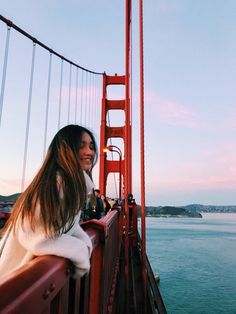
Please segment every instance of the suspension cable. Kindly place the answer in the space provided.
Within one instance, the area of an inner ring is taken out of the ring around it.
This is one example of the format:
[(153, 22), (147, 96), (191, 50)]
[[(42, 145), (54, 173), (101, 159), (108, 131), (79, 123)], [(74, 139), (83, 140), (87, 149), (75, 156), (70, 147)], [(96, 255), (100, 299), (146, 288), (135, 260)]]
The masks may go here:
[(94, 113), (93, 118), (92, 125), (95, 131), (96, 124), (95, 126), (96, 116), (96, 109), (95, 111), (96, 106), (95, 101), (96, 103), (96, 78), (94, 74), (93, 76), (93, 103), (92, 101), (93, 106), (91, 107), (93, 107), (93, 111)]
[(1, 87), (0, 104), (0, 128), (1, 126), (1, 121), (3, 105), (4, 95), (5, 88), (6, 74), (7, 68), (8, 54), (9, 48), (10, 30), (10, 26), (7, 27), (7, 32), (5, 48), (4, 62), (3, 69), (2, 82)]
[[(102, 96), (101, 93), (101, 89), (100, 89), (98, 90), (96, 90), (96, 95), (97, 97), (96, 100), (98, 104)], [(98, 118), (97, 121), (97, 123), (96, 124), (98, 129), (100, 126)], [(98, 110), (100, 107), (101, 106), (96, 106), (97, 113), (98, 115)], [(99, 90), (100, 90), (100, 94), (99, 91)], [(96, 78), (97, 80), (97, 77)]]
[(90, 126), (92, 129), (92, 123), (94, 115), (93, 106), (93, 77), (91, 74), (90, 81)]
[[(116, 196), (118, 199), (118, 192), (116, 178), (116, 174), (114, 171), (113, 175), (115, 187)], [(110, 121), (109, 110), (107, 113), (108, 120), (107, 118), (108, 122), (108, 126), (110, 127)], [(109, 142), (110, 142), (109, 146), (112, 146), (113, 145), (112, 140), (112, 138), (109, 138)], [(112, 161), (114, 160), (113, 153), (111, 150)]]
[[(46, 60), (46, 72), (47, 80), (45, 88), (46, 99), (45, 110), (42, 118), (44, 126), (41, 150), (41, 154), (45, 157), (47, 141), (49, 136), (50, 110), (51, 106), (55, 103), (51, 97), (56, 97), (52, 93), (52, 82), (54, 71), (54, 56), (59, 57), (57, 77), (56, 111), (59, 116), (56, 116), (55, 127), (59, 130), (64, 122), (76, 121), (80, 112), (81, 125), (88, 123), (87, 110), (89, 115), (89, 123), (91, 123), (91, 113), (95, 111), (91, 109), (92, 95), (91, 93), (93, 89), (92, 84), (93, 74), (96, 79), (101, 77), (102, 73), (91, 71), (65, 58), (48, 47), (1, 15), (0, 20), (6, 23), (7, 29), (5, 42), (2, 44), (5, 51), (4, 58), (2, 64), (3, 72), (1, 82), (0, 107), (0, 128), (3, 123), (1, 122), (4, 102), (7, 102), (4, 98), (4, 90), (6, 92), (6, 88), (8, 81), (8, 77), (7, 66), (10, 60), (9, 57), (10, 46), (12, 37), (12, 28), (30, 40), (31, 47), (33, 46), (33, 53), (30, 49), (31, 58), (29, 66), (30, 72), (28, 75), (29, 84), (26, 88), (26, 98), (28, 95), (28, 100), (25, 117), (26, 119), (23, 132), (25, 133), (23, 139), (24, 143), (22, 161), (22, 173), (20, 183), (20, 188), (23, 192), (28, 177), (27, 170), (27, 165), (29, 157), (29, 151), (33, 113), (32, 109), (34, 100), (32, 94), (36, 92), (37, 74), (36, 76), (37, 65), (36, 60), (38, 52), (37, 45), (44, 49), (49, 56)], [(69, 84), (68, 88), (64, 90), (64, 84)], [(67, 63), (69, 63), (70, 71), (67, 71)], [(73, 86), (76, 88), (75, 95)], [(79, 107), (81, 99), (81, 109)], [(75, 101), (75, 109), (73, 105)], [(88, 80), (90, 77), (90, 83)]]
[(31, 107), (32, 94), (33, 86), (34, 71), (35, 57), (36, 44), (37, 43), (33, 42), (33, 50), (32, 55), (31, 72), (30, 81), (29, 94), (28, 103), (27, 120), (26, 127), (25, 140), (24, 151), (23, 166), (23, 170), (21, 188), (21, 192), (24, 190), (25, 180), (26, 165), (27, 157), (28, 144), (29, 130), (30, 121)]
[(88, 92), (88, 105), (87, 103), (88, 111), (88, 120), (87, 124), (90, 128), (90, 116), (91, 118), (90, 113), (91, 115), (90, 111), (90, 107), (91, 97), (90, 98), (91, 94), (90, 95), (91, 87), (91, 74), (89, 74), (89, 81), (88, 85), (89, 83)]
[(86, 71), (85, 76), (86, 74), (85, 81), (85, 108), (84, 112), (85, 110), (84, 114), (85, 118), (84, 119), (84, 123), (86, 126), (87, 118), (87, 112), (88, 96), (88, 74)]
[(67, 124), (71, 123), (70, 122), (70, 115), (71, 99), (71, 84), (72, 70), (72, 66), (70, 63), (69, 74), (69, 88), (68, 103), (68, 115)]
[(103, 75), (103, 73), (101, 72), (96, 72), (83, 67), (66, 58), (49, 47), (44, 44), (34, 37), (32, 36), (21, 28), (14, 24), (13, 22), (1, 15), (0, 16), (0, 20), (1, 20), (7, 24), (8, 26), (13, 28), (26, 37), (32, 40), (33, 42), (47, 50), (51, 53), (64, 60), (72, 65), (73, 65), (87, 72), (92, 73), (99, 75)]
[(83, 121), (83, 88), (84, 80), (83, 76), (84, 72), (82, 70), (81, 77), (81, 102), (80, 107), (81, 105), (80, 110), (80, 122), (82, 125)]
[[(98, 102), (98, 96), (99, 98), (98, 94), (97, 87), (96, 89), (97, 83), (97, 78), (95, 75), (95, 96), (94, 94), (95, 100), (95, 104), (99, 103)], [(98, 124), (98, 120), (97, 118), (97, 122), (95, 118), (94, 124), (94, 128), (96, 128), (94, 129), (99, 128), (100, 125)], [(98, 107), (99, 106), (95, 105), (95, 113), (97, 117), (98, 115)]]
[(60, 79), (60, 83), (59, 98), (59, 104), (58, 119), (58, 130), (60, 129), (61, 123), (61, 113), (62, 97), (62, 93), (63, 77), (63, 59), (61, 59), (61, 64)]
[(75, 100), (75, 118), (74, 122), (76, 125), (77, 121), (77, 117), (78, 101), (78, 68), (76, 68), (76, 85)]
[(145, 314), (146, 312), (146, 308), (147, 286), (146, 259), (146, 231), (145, 208), (145, 158), (144, 151), (145, 153), (144, 138), (144, 69), (143, 46), (143, 1), (141, 0), (139, 2), (139, 23), (140, 45), (140, 157), (141, 179), (141, 220), (142, 242), (142, 253), (141, 251), (142, 259), (142, 273), (144, 290), (145, 294), (144, 293)]
[(52, 55), (50, 52), (49, 58), (49, 62), (48, 79), (47, 96), (46, 106), (45, 123), (44, 138), (44, 142), (43, 157), (45, 156), (46, 152), (47, 137), (48, 121), (49, 102), (50, 94), (51, 75)]

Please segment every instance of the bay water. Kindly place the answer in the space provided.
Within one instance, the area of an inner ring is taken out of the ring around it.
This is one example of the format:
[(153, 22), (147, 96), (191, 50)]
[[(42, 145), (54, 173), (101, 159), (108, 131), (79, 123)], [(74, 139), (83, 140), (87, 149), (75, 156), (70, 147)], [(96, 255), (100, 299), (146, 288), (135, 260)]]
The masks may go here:
[(147, 217), (146, 222), (147, 255), (152, 266), (154, 272), (160, 276), (159, 288), (168, 312), (170, 314), (236, 314), (236, 214), (225, 214), (203, 213), (203, 218), (162, 218)]

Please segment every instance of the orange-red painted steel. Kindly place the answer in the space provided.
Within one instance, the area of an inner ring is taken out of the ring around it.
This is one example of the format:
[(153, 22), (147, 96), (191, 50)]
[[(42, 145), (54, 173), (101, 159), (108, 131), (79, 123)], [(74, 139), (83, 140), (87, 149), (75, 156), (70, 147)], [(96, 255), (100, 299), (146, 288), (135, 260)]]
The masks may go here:
[(0, 314), (29, 313), (39, 314), (44, 313), (66, 314), (69, 313), (91, 314), (98, 313), (114, 313), (115, 309), (115, 298), (117, 277), (118, 275), (120, 250), (122, 237), (122, 227), (123, 219), (121, 209), (115, 209), (106, 216), (99, 220), (92, 220), (82, 224), (84, 228), (90, 237), (93, 245), (93, 251), (91, 259), (91, 267), (90, 274), (77, 281), (73, 280), (71, 276), (73, 269), (72, 265), (65, 259), (53, 256), (46, 256), (38, 257), (0, 281)]
[(49, 307), (49, 304), (53, 303), (58, 294), (63, 294), (63, 298), (58, 299), (57, 306), (54, 304), (57, 308), (58, 313), (62, 313), (67, 310), (69, 304), (69, 300), (66, 296), (70, 278), (70, 264), (64, 259), (56, 257), (42, 256), (35, 259), (28, 264), (18, 270), (11, 276), (9, 275), (7, 278), (0, 281), (0, 314), (15, 313), (40, 313)]
[(146, 309), (147, 287), (147, 283), (146, 260), (146, 227), (145, 196), (145, 157), (144, 152), (145, 154), (144, 135), (144, 72), (143, 49), (143, 1), (141, 0), (139, 2), (139, 23), (140, 45), (140, 157), (141, 165), (140, 163), (141, 179), (141, 227), (142, 245), (141, 247), (142, 265), (143, 287), (144, 291), (144, 313), (146, 313)]
[(125, 114), (126, 112), (125, 120), (125, 136), (126, 140), (125, 151), (125, 156), (126, 160), (125, 167), (125, 183), (124, 187), (126, 203), (125, 201), (125, 215), (126, 219), (125, 230), (125, 274), (126, 302), (126, 313), (129, 313), (129, 233), (128, 235), (129, 229), (129, 219), (128, 204), (127, 202), (128, 198), (128, 194), (131, 193), (132, 186), (131, 181), (132, 181), (131, 174), (131, 156), (132, 158), (131, 152), (132, 148), (131, 141), (131, 132), (130, 109), (130, 60), (131, 52), (130, 54), (131, 42), (130, 40), (131, 36), (131, 8), (132, 0), (126, 0), (125, 13), (125, 76), (126, 80), (125, 89)]
[[(146, 247), (145, 195), (144, 124), (144, 91), (143, 38), (143, 1), (139, 0), (140, 52), (140, 128), (141, 192), (141, 222), (142, 240), (138, 240), (137, 219), (137, 204), (128, 205), (127, 198), (129, 193), (132, 193), (132, 138), (131, 103), (130, 97), (131, 91), (130, 77), (131, 73), (131, 16), (132, 0), (125, 0), (125, 75), (117, 75), (109, 76), (103, 73), (103, 91), (100, 134), (100, 167), (99, 186), (101, 193), (106, 195), (107, 175), (112, 172), (118, 172), (122, 177), (122, 194), (124, 208), (115, 208), (107, 215), (99, 220), (92, 220), (81, 224), (89, 235), (93, 244), (93, 251), (91, 259), (91, 267), (89, 275), (85, 276), (80, 280), (74, 280), (71, 276), (73, 269), (72, 265), (66, 260), (62, 258), (49, 256), (38, 257), (6, 278), (0, 281), (0, 313), (72, 313), (88, 314), (105, 313), (115, 314), (118, 307), (116, 303), (119, 280), (125, 276), (124, 295), (118, 299), (125, 302), (124, 311), (129, 314), (131, 309), (139, 314), (138, 301), (142, 306), (142, 313), (146, 313), (147, 305), (147, 290), (150, 295), (155, 297), (155, 304), (159, 304), (160, 313), (166, 313), (160, 294), (156, 293), (158, 289), (153, 279), (154, 277), (150, 265), (147, 270)], [(108, 145), (109, 138), (121, 138), (124, 142), (124, 150), (119, 161), (115, 160), (108, 160), (103, 150)], [(123, 110), (125, 114), (125, 125), (121, 127), (107, 126), (107, 113), (111, 110)], [(135, 282), (135, 275), (141, 271), (136, 266), (133, 257), (139, 249), (141, 243), (142, 277), (142, 300), (137, 298), (137, 288), (141, 283)], [(107, 89), (108, 85), (125, 85), (125, 99), (117, 100), (107, 99)], [(27, 36), (53, 53), (50, 49), (34, 39)], [(120, 258), (121, 254), (125, 261), (121, 267)], [(79, 67), (91, 73), (96, 73), (86, 69)], [(120, 254), (122, 246), (125, 250)], [(66, 59), (55, 53), (60, 58)]]
[(107, 99), (107, 85), (125, 85), (125, 76), (120, 76), (116, 75), (112, 76), (107, 76), (105, 73), (103, 76), (103, 91), (102, 106), (101, 115), (100, 138), (100, 161), (99, 182), (99, 186), (101, 193), (106, 195), (107, 178), (109, 174), (114, 172), (121, 173), (121, 177), (124, 178), (125, 176), (125, 168), (126, 158), (122, 152), (121, 155), (125, 157), (120, 161), (114, 160), (107, 160), (107, 157), (103, 150), (108, 144), (108, 140), (112, 138), (119, 138), (123, 139), (125, 146), (127, 142), (125, 135), (125, 126), (121, 127), (108, 126), (106, 120), (107, 114), (109, 110), (125, 110), (125, 100), (115, 100)]
[[(125, 11), (125, 76), (120, 76), (116, 75), (112, 76), (103, 75), (103, 90), (102, 107), (101, 120), (100, 143), (100, 171), (99, 175), (100, 177), (99, 186), (101, 193), (106, 194), (107, 175), (111, 172), (121, 172), (121, 177), (124, 178), (124, 189), (120, 189), (124, 192), (123, 198), (125, 199), (125, 224), (124, 233), (125, 267), (125, 276), (126, 298), (125, 297), (126, 305), (126, 311), (128, 314), (129, 308), (129, 216), (127, 200), (129, 193), (132, 193), (132, 147), (131, 130), (130, 97), (130, 78), (131, 34), (131, 8), (132, 0), (126, 0)], [(103, 151), (104, 147), (108, 146), (107, 139), (117, 137), (123, 139), (124, 143), (123, 161), (108, 161)], [(125, 116), (125, 126), (121, 127), (107, 126), (106, 121), (106, 117), (108, 110), (117, 110), (115, 109), (124, 110)], [(125, 85), (125, 99), (117, 101), (107, 99), (107, 85), (115, 85), (113, 84)]]
[[(58, 314), (73, 314), (77, 313), (82, 314), (103, 314), (107, 313), (112, 314), (124, 313), (124, 305), (128, 296), (129, 299), (129, 306), (128, 313), (143, 313), (142, 306), (143, 298), (142, 283), (137, 281), (137, 277), (140, 273), (140, 268), (137, 269), (138, 261), (132, 253), (138, 251), (140, 240), (138, 239), (137, 222), (137, 205), (134, 204), (129, 207), (129, 230), (128, 230), (130, 246), (128, 260), (130, 267), (128, 287), (131, 294), (127, 295), (118, 292), (125, 288), (120, 283), (124, 277), (123, 269), (120, 265), (121, 250), (124, 233), (125, 219), (123, 210), (118, 207), (99, 220), (93, 220), (81, 224), (90, 237), (93, 245), (93, 251), (91, 259), (91, 267), (89, 275), (84, 276), (81, 280), (76, 280), (72, 279), (73, 269), (71, 263), (63, 258), (52, 256), (44, 256), (36, 258), (10, 275), (0, 280), (0, 314), (7, 314), (29, 313), (40, 314), (51, 313)], [(148, 294), (150, 297), (150, 303), (153, 310), (149, 313), (157, 313), (166, 314), (166, 310), (154, 278), (150, 265), (148, 263)]]

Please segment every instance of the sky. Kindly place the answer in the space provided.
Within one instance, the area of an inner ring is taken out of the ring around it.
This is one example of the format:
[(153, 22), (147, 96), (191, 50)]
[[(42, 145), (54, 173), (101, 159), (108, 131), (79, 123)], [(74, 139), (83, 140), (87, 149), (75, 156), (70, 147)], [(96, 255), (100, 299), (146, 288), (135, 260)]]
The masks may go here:
[[(200, 0), (196, 1), (182, 0), (144, 0), (144, 31), (145, 149), (146, 204), (155, 206), (166, 205), (178, 206), (196, 203), (210, 205), (236, 205), (236, 57), (236, 2), (232, 0)], [(84, 67), (100, 72), (124, 74), (124, 1), (90, 1), (70, 0), (30, 1), (0, 0), (1, 14), (55, 50)], [(132, 69), (133, 77), (132, 85), (133, 121), (133, 172), (135, 176), (133, 182), (133, 193), (137, 201), (140, 202), (140, 179), (136, 175), (140, 167), (138, 131), (139, 121), (139, 104), (138, 1), (133, 1)], [(10, 162), (9, 155), (15, 157), (17, 153), (13, 149), (6, 153), (11, 139), (4, 143), (4, 152), (1, 148), (0, 158), (2, 169), (14, 168), (15, 163)], [(1, 169), (0, 178), (0, 194), (12, 193), (4, 184), (8, 179)], [(16, 136), (19, 128), (17, 118), (10, 129)], [(25, 69), (19, 61), (16, 77), (20, 76)], [(0, 47), (4, 47), (5, 39), (0, 27)], [(19, 102), (22, 95), (17, 93), (11, 102)], [(3, 60), (3, 49), (0, 50), (0, 60)], [(20, 78), (14, 89), (23, 83)], [(23, 59), (29, 59), (31, 55), (26, 53)], [(18, 56), (22, 53), (15, 49), (14, 54)], [(2, 111), (6, 118), (7, 112)], [(17, 150), (23, 150), (18, 145)]]

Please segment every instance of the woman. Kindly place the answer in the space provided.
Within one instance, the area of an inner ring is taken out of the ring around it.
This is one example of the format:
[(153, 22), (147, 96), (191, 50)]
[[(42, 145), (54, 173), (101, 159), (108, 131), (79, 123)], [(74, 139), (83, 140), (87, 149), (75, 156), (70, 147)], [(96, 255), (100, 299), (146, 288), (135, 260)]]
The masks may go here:
[(60, 130), (55, 136), (50, 145), (45, 159), (42, 166), (29, 186), (21, 195), (14, 206), (10, 219), (4, 229), (5, 233), (0, 243), (0, 248), (4, 245), (0, 261), (0, 276), (7, 274), (25, 264), (35, 256), (48, 255), (46, 254), (61, 256), (70, 259), (75, 266), (75, 272), (74, 277), (77, 278), (82, 276), (89, 271), (92, 246), (90, 239), (87, 234), (83, 231), (79, 224), (80, 212), (85, 203), (87, 194), (93, 186), (92, 177), (92, 170), (97, 160), (97, 148), (93, 134), (85, 128), (77, 125), (68, 125)]
[(101, 196), (101, 201), (102, 199), (104, 209), (105, 215), (110, 211), (111, 207), (111, 206), (106, 197), (103, 193)]

